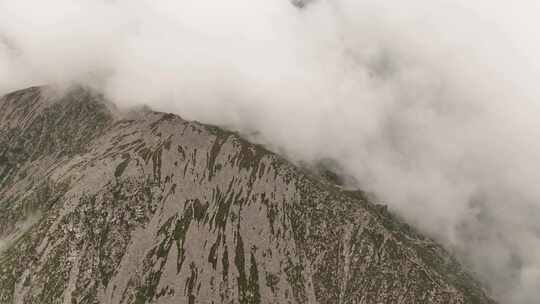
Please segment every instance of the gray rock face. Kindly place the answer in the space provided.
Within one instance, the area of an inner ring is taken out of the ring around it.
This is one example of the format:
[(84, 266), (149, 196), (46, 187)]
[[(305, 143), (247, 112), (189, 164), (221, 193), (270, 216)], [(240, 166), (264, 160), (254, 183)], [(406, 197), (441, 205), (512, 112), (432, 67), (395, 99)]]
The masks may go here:
[(182, 119), (176, 115), (144, 111), (117, 118), (99, 95), (77, 88), (62, 97), (50, 97), (43, 88), (31, 88), (9, 94), (0, 100), (0, 244), (0, 303), (320, 303), (493, 303), (480, 287), (442, 247), (422, 236), (367, 199), (361, 192), (348, 192), (289, 163), (284, 159), (225, 130)]

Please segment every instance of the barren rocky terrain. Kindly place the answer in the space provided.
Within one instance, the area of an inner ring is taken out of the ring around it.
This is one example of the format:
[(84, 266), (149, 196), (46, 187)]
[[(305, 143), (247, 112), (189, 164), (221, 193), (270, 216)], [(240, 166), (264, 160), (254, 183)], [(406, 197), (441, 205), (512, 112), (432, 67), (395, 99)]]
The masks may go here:
[(235, 133), (168, 114), (143, 109), (120, 115), (101, 95), (77, 87), (62, 95), (50, 93), (47, 88), (34, 87), (8, 94), (0, 100), (0, 303), (97, 303), (405, 303), (493, 303), (482, 288), (447, 251), (389, 213), (384, 206), (374, 204), (360, 191), (348, 191), (307, 169), (298, 167), (261, 146), (250, 143)]

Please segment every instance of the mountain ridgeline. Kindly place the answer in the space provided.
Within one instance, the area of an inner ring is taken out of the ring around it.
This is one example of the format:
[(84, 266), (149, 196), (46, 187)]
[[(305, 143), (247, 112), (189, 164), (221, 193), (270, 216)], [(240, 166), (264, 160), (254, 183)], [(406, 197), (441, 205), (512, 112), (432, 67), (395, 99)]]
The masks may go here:
[(48, 88), (34, 87), (8, 94), (0, 99), (0, 304), (29, 303), (99, 304), (194, 303), (494, 303), (480, 286), (445, 249), (400, 221), (360, 192), (346, 191), (330, 181), (292, 164), (285, 159), (227, 130), (144, 109), (120, 114), (101, 96), (83, 88), (75, 88), (62, 95), (51, 93)]

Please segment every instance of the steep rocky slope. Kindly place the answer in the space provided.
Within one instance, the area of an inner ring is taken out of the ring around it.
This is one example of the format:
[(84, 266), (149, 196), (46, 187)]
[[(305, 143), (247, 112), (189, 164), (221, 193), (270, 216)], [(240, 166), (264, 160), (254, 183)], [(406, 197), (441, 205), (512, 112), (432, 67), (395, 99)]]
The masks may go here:
[(225, 130), (182, 119), (174, 115), (143, 110), (122, 116), (115, 115), (101, 97), (79, 87), (60, 97), (47, 93), (47, 89), (35, 87), (9, 94), (0, 100), (0, 303), (317, 303), (492, 303), (481, 288), (443, 248), (394, 218), (383, 207), (370, 203), (361, 192), (348, 192), (289, 163), (282, 158)]

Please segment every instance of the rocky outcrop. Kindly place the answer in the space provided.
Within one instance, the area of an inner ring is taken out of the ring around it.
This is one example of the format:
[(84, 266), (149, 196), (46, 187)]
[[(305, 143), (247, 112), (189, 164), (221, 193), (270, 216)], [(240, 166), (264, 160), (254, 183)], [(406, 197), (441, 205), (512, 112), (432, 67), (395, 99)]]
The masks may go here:
[(0, 100), (0, 240), (0, 303), (367, 303), (492, 303), (481, 288), (441, 246), (422, 236), (387, 212), (385, 208), (372, 203), (360, 192), (346, 191), (297, 167), (262, 147), (248, 142), (236, 134), (219, 128), (181, 119), (175, 115), (142, 110), (118, 117), (101, 96), (79, 88), (59, 97), (42, 88), (31, 88), (9, 94)]

